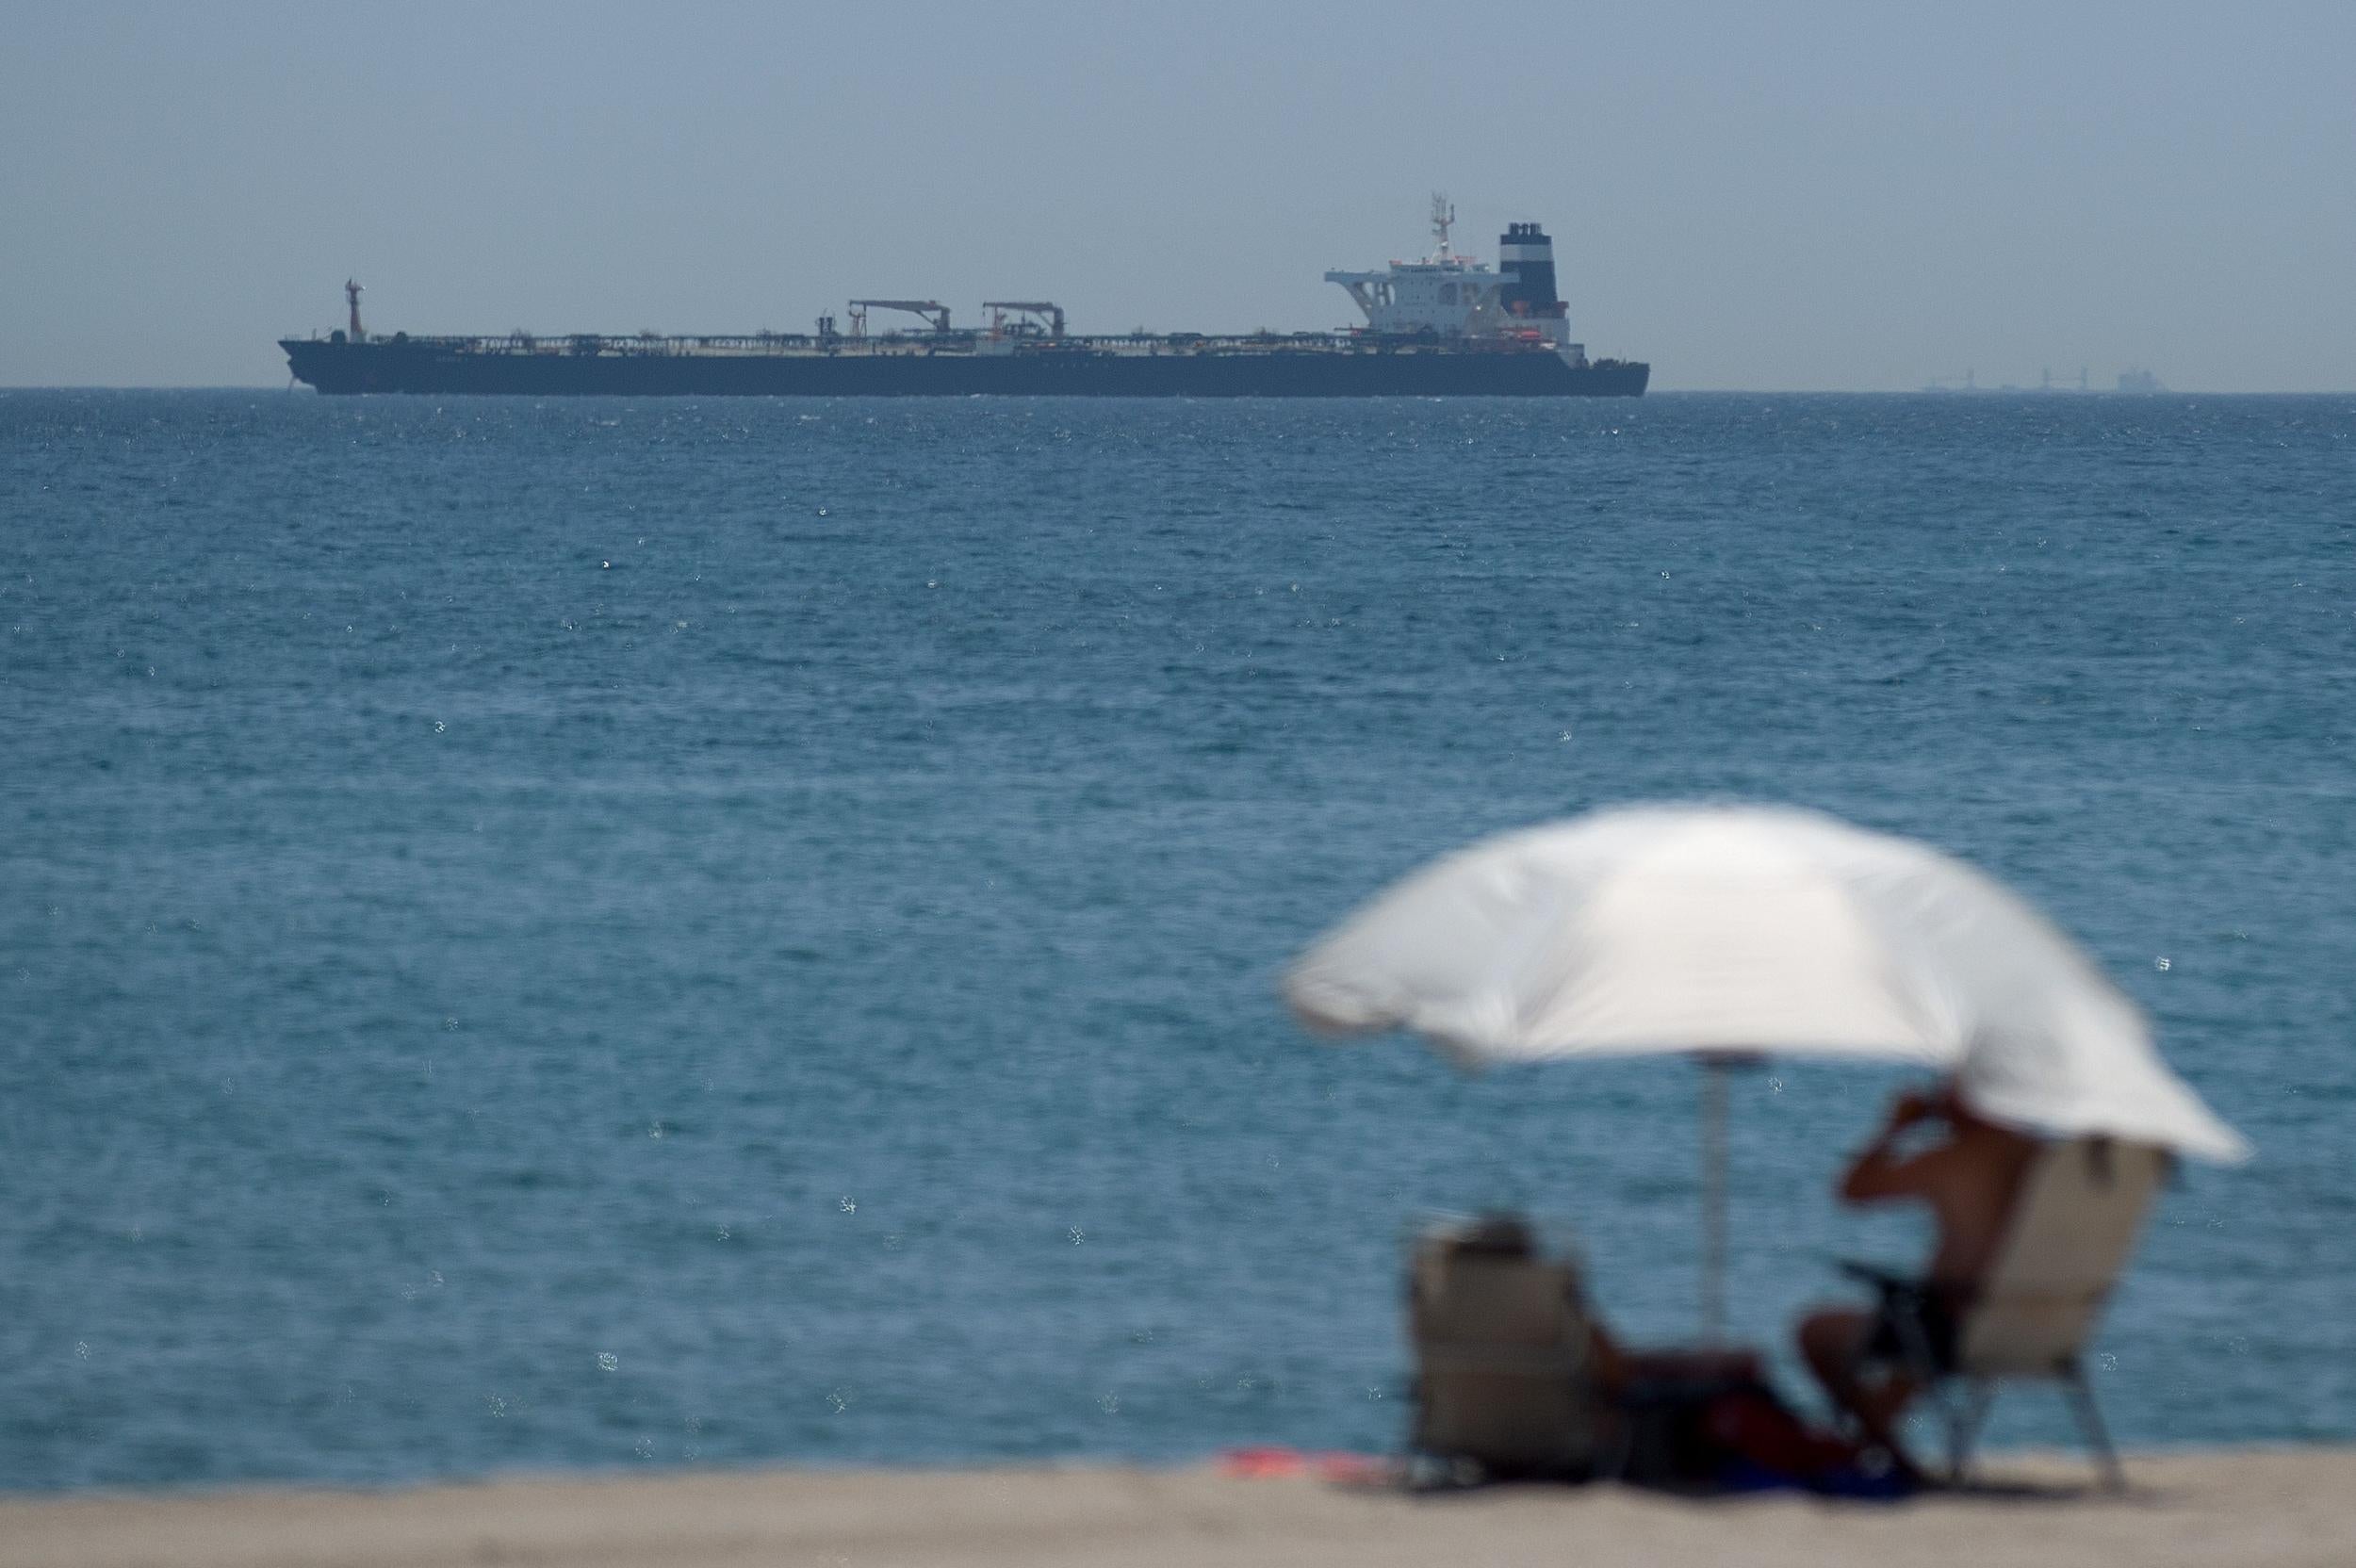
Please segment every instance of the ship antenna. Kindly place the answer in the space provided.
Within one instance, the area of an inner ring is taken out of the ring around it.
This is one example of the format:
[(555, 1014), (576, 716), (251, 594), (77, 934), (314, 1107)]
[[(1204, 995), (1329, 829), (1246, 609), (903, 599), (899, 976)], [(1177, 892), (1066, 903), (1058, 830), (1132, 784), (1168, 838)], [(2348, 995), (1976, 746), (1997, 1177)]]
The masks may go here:
[(365, 334), (361, 322), (359, 298), (364, 286), (349, 279), (345, 286), (349, 307), (349, 336), (354, 343), (365, 341)]
[(1434, 191), (1432, 198), (1432, 226), (1437, 241), (1437, 254), (1442, 260), (1452, 256), (1449, 235), (1455, 217), (1454, 209), (1445, 193)]

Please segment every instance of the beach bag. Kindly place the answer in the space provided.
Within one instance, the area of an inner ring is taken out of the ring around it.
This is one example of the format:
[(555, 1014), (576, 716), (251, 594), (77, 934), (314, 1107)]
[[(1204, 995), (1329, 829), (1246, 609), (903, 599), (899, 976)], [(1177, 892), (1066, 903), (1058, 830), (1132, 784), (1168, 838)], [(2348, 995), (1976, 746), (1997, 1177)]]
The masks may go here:
[(1725, 1390), (1710, 1399), (1700, 1413), (1699, 1434), (1722, 1471), (1730, 1464), (1798, 1484), (1810, 1485), (1856, 1467), (1858, 1456), (1855, 1444), (1811, 1427), (1764, 1384), (1754, 1383)]

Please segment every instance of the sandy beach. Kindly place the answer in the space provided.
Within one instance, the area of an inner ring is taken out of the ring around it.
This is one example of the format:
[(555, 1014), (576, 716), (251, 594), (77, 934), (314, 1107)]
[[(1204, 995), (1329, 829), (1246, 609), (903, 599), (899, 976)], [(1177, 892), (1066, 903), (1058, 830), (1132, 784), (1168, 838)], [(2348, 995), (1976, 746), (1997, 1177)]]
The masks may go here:
[(88, 1568), (335, 1565), (339, 1568), (419, 1568), (448, 1564), (840, 1565), (843, 1568), (1001, 1568), (1116, 1563), (1127, 1568), (1562, 1563), (1567, 1561), (1837, 1565), (2079, 1563), (2344, 1565), (2356, 1540), (2356, 1448), (2302, 1448), (2135, 1457), (2125, 1496), (2091, 1492), (2082, 1464), (2062, 1456), (2009, 1456), (1991, 1465), (1982, 1490), (1893, 1505), (1829, 1503), (1784, 1494), (1694, 1502), (1616, 1488), (1510, 1488), (1415, 1496), (1307, 1478), (1242, 1479), (1207, 1465), (1164, 1469), (1089, 1467), (952, 1471), (791, 1471), (500, 1480), (371, 1493), (263, 1489), (161, 1496), (104, 1495), (0, 1501), (0, 1565)]

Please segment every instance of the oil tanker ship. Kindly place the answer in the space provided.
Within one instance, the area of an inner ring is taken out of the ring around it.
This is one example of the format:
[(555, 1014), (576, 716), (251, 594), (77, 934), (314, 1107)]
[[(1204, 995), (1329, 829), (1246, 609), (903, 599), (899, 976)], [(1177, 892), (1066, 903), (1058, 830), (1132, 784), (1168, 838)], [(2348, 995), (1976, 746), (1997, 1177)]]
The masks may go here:
[[(950, 309), (932, 300), (852, 300), (844, 321), (821, 316), (812, 334), (443, 336), (368, 334), (360, 320), (358, 283), (347, 283), (349, 326), (325, 335), (280, 340), (294, 377), (324, 393), (587, 395), (1036, 395), (1237, 397), (1474, 396), (1642, 396), (1648, 383), (1648, 364), (1589, 356), (1569, 335), (1567, 307), (1558, 297), (1551, 241), (1537, 222), (1509, 225), (1496, 270), (1451, 248), (1452, 207), (1434, 198), (1434, 253), (1379, 271), (1325, 273), (1348, 291), (1366, 319), (1349, 331), (1217, 335), (1190, 334), (1068, 335), (1064, 311), (1050, 301), (985, 301), (986, 326), (953, 327)], [(870, 312), (911, 314), (922, 326), (870, 331)]]

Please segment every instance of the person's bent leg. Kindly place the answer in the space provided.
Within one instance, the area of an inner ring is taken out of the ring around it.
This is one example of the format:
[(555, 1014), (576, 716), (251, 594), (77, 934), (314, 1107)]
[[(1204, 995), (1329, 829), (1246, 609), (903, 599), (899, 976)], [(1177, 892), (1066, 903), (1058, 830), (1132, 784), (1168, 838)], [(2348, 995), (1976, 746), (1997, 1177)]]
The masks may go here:
[(1895, 1463), (1910, 1474), (1917, 1470), (1897, 1435), (1897, 1422), (1916, 1391), (1911, 1380), (1898, 1374), (1869, 1381), (1860, 1371), (1875, 1321), (1872, 1315), (1853, 1308), (1823, 1308), (1802, 1319), (1796, 1336), (1802, 1355), (1836, 1410), (1852, 1416), (1865, 1438), (1886, 1450)]
[(1872, 1317), (1852, 1308), (1819, 1308), (1803, 1318), (1797, 1327), (1796, 1339), (1801, 1354), (1836, 1411), (1863, 1418), (1856, 1407), (1861, 1392), (1857, 1373), (1861, 1353), (1872, 1329)]

